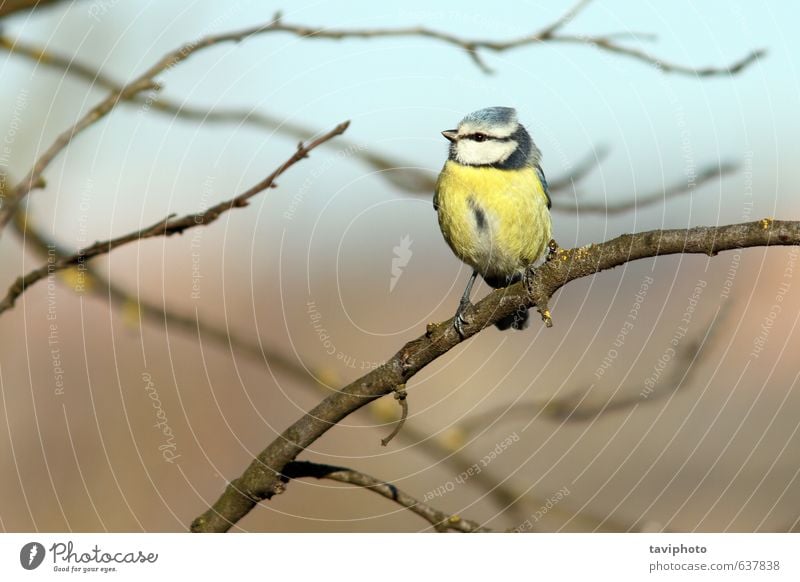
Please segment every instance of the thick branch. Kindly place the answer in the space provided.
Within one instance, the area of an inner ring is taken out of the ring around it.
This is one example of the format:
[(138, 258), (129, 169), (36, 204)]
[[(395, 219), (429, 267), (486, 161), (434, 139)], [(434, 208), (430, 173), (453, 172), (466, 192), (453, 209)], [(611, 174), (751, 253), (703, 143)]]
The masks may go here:
[(91, 258), (108, 253), (114, 249), (129, 243), (141, 241), (142, 239), (180, 234), (189, 229), (214, 222), (219, 216), (233, 208), (240, 208), (248, 205), (248, 200), (261, 192), (274, 186), (275, 180), (294, 164), (308, 156), (309, 152), (336, 136), (342, 134), (347, 128), (350, 122), (343, 122), (330, 131), (305, 145), (301, 143), (293, 155), (267, 177), (238, 196), (210, 207), (201, 213), (191, 214), (178, 218), (170, 216), (150, 226), (107, 241), (97, 242), (73, 255), (56, 259), (18, 278), (10, 287), (4, 299), (0, 303), (0, 314), (13, 307), (18, 297), (22, 295), (28, 287), (55, 272), (68, 268), (81, 265)]
[[(244, 337), (226, 327), (201, 318), (198, 314), (183, 314), (159, 303), (152, 302), (131, 294), (88, 263), (83, 274), (86, 282), (85, 288), (101, 298), (119, 306), (135, 306), (137, 312), (151, 321), (170, 329), (174, 328), (191, 335), (196, 335), (202, 341), (210, 340), (238, 355), (243, 355), (272, 369), (278, 370), (295, 378), (304, 387), (317, 388), (326, 394), (341, 386), (323, 386), (313, 368), (308, 364), (287, 356), (282, 351)], [(418, 450), (450, 469), (457, 475), (475, 461), (462, 451), (446, 448), (435, 439), (408, 424), (398, 437), (411, 444)], [(520, 495), (506, 482), (494, 479), (487, 470), (474, 475), (469, 482), (485, 491), (501, 510), (508, 513), (519, 522), (529, 517), (519, 508)], [(24, 214), (18, 213), (12, 224), (27, 246), (44, 258), (51, 254), (58, 258), (74, 254), (47, 238), (29, 223)], [(374, 422), (383, 423), (387, 420), (374, 410), (372, 415)], [(538, 507), (545, 501), (526, 497), (526, 501)]]
[(351, 469), (303, 461), (294, 461), (287, 464), (281, 474), (280, 481), (285, 483), (292, 479), (311, 477), (319, 479), (329, 479), (366, 488), (385, 497), (408, 509), (426, 520), (439, 532), (444, 532), (452, 530), (466, 533), (477, 532), (486, 532), (490, 530), (473, 521), (439, 511), (408, 495), (393, 485), (376, 479), (370, 476)]
[(765, 219), (755, 222), (717, 227), (697, 227), (686, 230), (658, 230), (621, 236), (603, 243), (567, 250), (558, 249), (548, 262), (529, 275), (528, 281), (494, 291), (467, 313), (468, 323), (464, 329), (464, 338), (454, 329), (452, 319), (438, 325), (430, 325), (426, 334), (408, 343), (383, 365), (328, 397), (288, 428), (259, 454), (242, 475), (231, 483), (213, 506), (193, 522), (191, 529), (197, 532), (226, 531), (249, 512), (259, 501), (269, 499), (283, 489), (279, 477), (285, 466), (333, 426), (355, 410), (392, 391), (395, 386), (407, 383), (416, 373), (466, 339), (520, 308), (535, 306), (549, 322), (548, 300), (557, 290), (570, 282), (639, 259), (677, 253), (700, 253), (713, 256), (722, 251), (749, 247), (779, 245), (800, 245), (800, 222)]

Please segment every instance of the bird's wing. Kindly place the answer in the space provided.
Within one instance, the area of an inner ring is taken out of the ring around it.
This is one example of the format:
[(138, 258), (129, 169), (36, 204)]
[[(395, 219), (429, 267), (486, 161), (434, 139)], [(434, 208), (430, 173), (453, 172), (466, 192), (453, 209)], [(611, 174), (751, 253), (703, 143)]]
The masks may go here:
[[(542, 186), (542, 188), (547, 200), (547, 206), (549, 210), (552, 206), (551, 199), (549, 193), (547, 180), (543, 171), (541, 167), (537, 164), (535, 167), (538, 176)], [(435, 198), (434, 200), (434, 206), (435, 204)]]

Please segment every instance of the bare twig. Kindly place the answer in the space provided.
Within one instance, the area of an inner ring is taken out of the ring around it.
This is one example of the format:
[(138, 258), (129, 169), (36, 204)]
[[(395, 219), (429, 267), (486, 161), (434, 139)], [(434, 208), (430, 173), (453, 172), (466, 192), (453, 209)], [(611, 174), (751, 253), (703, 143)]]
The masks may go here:
[[(262, 112), (250, 109), (230, 108), (207, 109), (173, 100), (163, 96), (154, 99), (138, 94), (128, 96), (124, 103), (140, 105), (145, 104), (154, 111), (188, 121), (210, 123), (246, 124), (272, 133), (276, 131), (298, 139), (306, 139), (318, 133), (316, 129)], [(337, 141), (343, 146), (351, 149), (353, 157), (365, 163), (382, 178), (408, 193), (430, 196), (435, 189), (436, 173), (414, 166), (407, 162), (370, 150), (359, 148), (355, 143), (343, 138)], [(120, 91), (124, 85), (75, 58), (62, 55), (49, 50), (45, 47), (0, 35), (0, 48), (7, 50), (13, 55), (23, 56), (41, 65), (69, 73), (94, 85), (113, 91)], [(574, 185), (600, 164), (608, 155), (608, 147), (596, 147), (564, 175), (549, 181), (550, 194), (555, 194)], [(572, 207), (565, 206), (565, 210), (572, 211)]]
[(181, 47), (167, 54), (134, 80), (110, 92), (110, 94), (73, 125), (60, 134), (55, 141), (38, 158), (29, 172), (9, 194), (0, 209), (0, 234), (13, 216), (22, 200), (34, 189), (43, 187), (45, 183), (42, 174), (56, 156), (69, 145), (74, 137), (107, 115), (119, 102), (128, 100), (147, 90), (160, 90), (161, 86), (154, 78), (185, 60), (198, 51), (221, 43), (232, 42), (240, 42), (250, 37), (270, 30), (271, 24), (267, 24), (238, 31), (205, 37)]
[(247, 206), (250, 198), (273, 186), (276, 179), (295, 163), (308, 156), (309, 152), (346, 130), (350, 122), (343, 122), (330, 131), (305, 145), (301, 143), (294, 154), (267, 177), (238, 196), (212, 206), (202, 212), (176, 218), (169, 216), (152, 225), (119, 237), (96, 243), (72, 255), (49, 261), (41, 267), (19, 277), (10, 287), (4, 299), (0, 303), (0, 314), (13, 307), (18, 297), (23, 294), (28, 287), (55, 272), (68, 268), (82, 265), (91, 258), (108, 253), (114, 249), (129, 243), (141, 241), (142, 239), (180, 234), (189, 229), (214, 222), (221, 215), (231, 209)]
[(557, 211), (584, 214), (594, 213), (599, 214), (619, 214), (663, 202), (671, 198), (690, 193), (703, 184), (732, 173), (738, 169), (738, 164), (731, 162), (725, 162), (699, 170), (690, 180), (684, 179), (664, 189), (657, 190), (652, 192), (611, 203), (598, 203), (586, 202), (574, 203), (561, 199), (554, 199), (552, 209)]
[(329, 479), (366, 488), (379, 494), (399, 504), (428, 521), (438, 532), (457, 531), (466, 533), (477, 532), (486, 532), (490, 530), (473, 521), (465, 519), (457, 515), (446, 514), (429, 506), (405, 493), (392, 484), (381, 481), (363, 473), (351, 469), (303, 461), (292, 461), (285, 466), (279, 480), (284, 483), (292, 479), (311, 477), (319, 479)]
[(766, 49), (753, 50), (740, 59), (726, 66), (720, 67), (711, 66), (703, 67), (690, 67), (666, 61), (644, 51), (620, 45), (614, 41), (614, 37), (610, 35), (605, 35), (594, 37), (590, 37), (579, 35), (560, 35), (551, 37), (547, 40), (569, 44), (587, 43), (601, 50), (626, 56), (653, 66), (662, 72), (679, 74), (701, 78), (706, 77), (736, 75), (766, 55)]
[[(123, 102), (127, 104), (145, 105), (151, 110), (183, 120), (204, 123), (245, 124), (273, 133), (277, 131), (303, 141), (318, 134), (318, 130), (307, 126), (252, 109), (227, 107), (208, 109), (188, 104), (159, 95), (158, 97), (135, 94), (126, 96)], [(0, 48), (7, 50), (13, 55), (23, 56), (41, 65), (71, 74), (95, 86), (119, 93), (124, 85), (76, 58), (59, 54), (41, 46), (0, 35)], [(382, 177), (401, 189), (412, 193), (430, 195), (435, 185), (435, 178), (431, 172), (414, 167), (407, 163), (358, 147), (356, 143), (342, 138), (339, 142), (346, 148), (352, 148), (353, 156), (365, 163)]]
[(408, 416), (408, 412), (407, 393), (404, 385), (395, 388), (395, 398), (399, 403), (401, 407), (401, 416), (395, 427), (389, 435), (381, 440), (381, 445), (386, 447), (390, 441), (398, 434), (404, 425)]
[(463, 337), (455, 330), (451, 319), (439, 325), (431, 325), (424, 335), (408, 343), (383, 365), (331, 395), (294, 423), (262, 451), (240, 477), (231, 482), (214, 505), (192, 523), (191, 530), (197, 532), (226, 531), (262, 500), (269, 499), (283, 489), (278, 477), (286, 465), (308, 446), (348, 415), (368, 403), (389, 393), (399, 384), (404, 384), (424, 367), (457, 345), (498, 320), (522, 308), (535, 306), (545, 316), (549, 316), (548, 301), (555, 292), (571, 281), (639, 259), (671, 254), (698, 253), (713, 256), (722, 251), (748, 247), (780, 245), (800, 245), (800, 222), (765, 219), (760, 221), (716, 227), (697, 227), (689, 229), (659, 230), (621, 236), (603, 243), (572, 249), (558, 249), (551, 260), (528, 275), (527, 280), (493, 292), (467, 312), (468, 323), (463, 330)]
[[(250, 110), (225, 108), (209, 110), (165, 98), (145, 97), (139, 92), (127, 92), (124, 85), (74, 58), (54, 53), (43, 47), (0, 36), (0, 47), (49, 67), (65, 71), (89, 82), (108, 89), (119, 96), (119, 101), (145, 104), (156, 111), (189, 120), (220, 123), (246, 123), (271, 131), (279, 131), (300, 139), (305, 139), (314, 134), (313, 130), (300, 124), (279, 119), (264, 113)], [(614, 45), (613, 38), (617, 35), (607, 35), (594, 39), (590, 37), (560, 37), (554, 33), (572, 19), (588, 2), (582, 1), (551, 25), (531, 36), (507, 42), (461, 40), (455, 37), (420, 27), (409, 29), (349, 30), (321, 29), (286, 25), (276, 16), (274, 23), (246, 31), (242, 34), (286, 32), (313, 39), (369, 38), (383, 36), (429, 36), (463, 47), (481, 66), (486, 67), (476, 52), (481, 49), (500, 51), (538, 42), (550, 41), (590, 43), (623, 53), (628, 49)], [(434, 188), (435, 178), (433, 174), (396, 159), (370, 151), (360, 150), (354, 152), (356, 158), (366, 163), (397, 187), (414, 194), (430, 194)], [(602, 149), (565, 176), (550, 182), (551, 191), (555, 193), (579, 180), (602, 160), (607, 152)], [(702, 69), (699, 74), (706, 75), (739, 72), (760, 54), (753, 53), (748, 59), (735, 63), (726, 69)], [(587, 206), (585, 212), (623, 212), (629, 208), (626, 203), (620, 203), (619, 208), (594, 205)], [(645, 55), (653, 63), (665, 70), (693, 71), (688, 68), (661, 62), (652, 57)], [(555, 209), (574, 212), (574, 206), (557, 204)], [(0, 230), (3, 224), (3, 216), (0, 212)], [(639, 205), (650, 202), (639, 200)]]
[(618, 54), (652, 65), (664, 72), (671, 72), (693, 76), (725, 76), (739, 73), (767, 52), (763, 50), (753, 51), (741, 59), (727, 66), (695, 68), (666, 61), (643, 51), (617, 44), (618, 32), (598, 36), (584, 35), (567, 35), (558, 33), (559, 29), (571, 19), (570, 12), (576, 13), (587, 3), (581, 2), (577, 7), (542, 31), (503, 41), (464, 38), (453, 34), (421, 26), (411, 27), (365, 29), (346, 29), (318, 28), (285, 24), (279, 14), (270, 28), (274, 30), (293, 34), (302, 38), (339, 40), (350, 38), (366, 39), (380, 37), (418, 37), (434, 39), (464, 50), (477, 66), (486, 73), (493, 71), (484, 61), (480, 51), (486, 51), (500, 53), (525, 46), (553, 42), (586, 46), (593, 46), (599, 49)]
[(569, 23), (585, 8), (590, 4), (592, 0), (579, 0), (576, 4), (550, 25), (544, 28), (537, 33), (537, 36), (542, 39), (550, 38), (553, 34)]
[(565, 174), (553, 180), (548, 180), (548, 190), (551, 195), (556, 194), (571, 188), (599, 166), (607, 157), (610, 152), (610, 148), (602, 145), (594, 148), (587, 154)]

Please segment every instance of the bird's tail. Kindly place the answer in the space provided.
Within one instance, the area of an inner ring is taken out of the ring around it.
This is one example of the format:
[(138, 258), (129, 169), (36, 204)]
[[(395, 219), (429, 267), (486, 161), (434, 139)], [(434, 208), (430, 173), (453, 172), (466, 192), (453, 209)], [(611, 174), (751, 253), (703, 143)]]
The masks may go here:
[[(497, 321), (495, 325), (498, 329), (504, 331), (509, 329), (522, 330), (528, 327), (529, 319), (529, 309), (521, 309)], [(521, 280), (523, 274), (517, 273), (509, 277), (483, 277), (488, 285), (496, 289), (508, 286)]]
[(498, 329), (504, 331), (509, 329), (522, 330), (528, 327), (529, 319), (529, 311), (526, 309), (521, 312), (515, 312), (510, 315), (500, 319), (494, 324)]

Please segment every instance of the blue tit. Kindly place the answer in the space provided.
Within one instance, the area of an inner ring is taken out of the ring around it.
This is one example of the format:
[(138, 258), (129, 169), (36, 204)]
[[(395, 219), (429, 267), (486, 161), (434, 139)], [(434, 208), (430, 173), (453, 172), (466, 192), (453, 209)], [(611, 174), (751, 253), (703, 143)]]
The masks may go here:
[[(442, 135), (450, 142), (448, 158), (437, 180), (434, 201), (440, 227), (445, 240), (458, 258), (472, 267), (473, 271), (462, 297), (454, 320), (457, 331), (463, 337), (464, 314), (469, 306), (472, 287), (479, 273), (492, 288), (504, 287), (520, 280), (528, 266), (545, 256), (551, 237), (550, 199), (544, 174), (540, 166), (541, 153), (524, 127), (518, 122), (516, 110), (508, 107), (490, 107), (472, 113), (463, 118), (456, 129), (443, 131)], [(527, 324), (529, 311), (525, 310), (500, 319), (496, 324), (499, 329), (523, 329)]]

